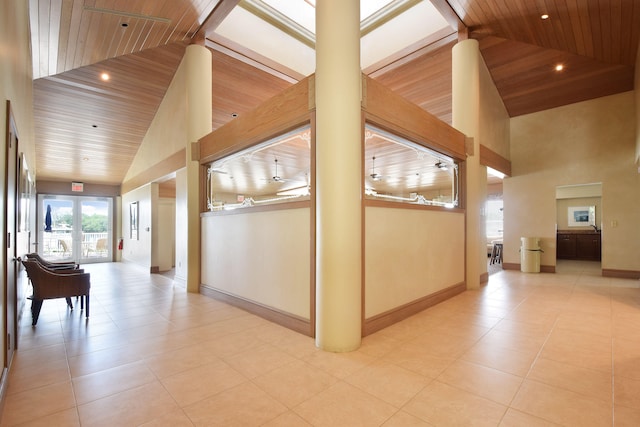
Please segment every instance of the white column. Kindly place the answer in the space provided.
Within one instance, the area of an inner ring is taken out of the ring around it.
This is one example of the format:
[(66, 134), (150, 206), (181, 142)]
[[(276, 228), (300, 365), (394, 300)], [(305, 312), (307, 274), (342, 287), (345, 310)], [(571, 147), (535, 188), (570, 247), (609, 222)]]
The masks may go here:
[(318, 0), (316, 6), (316, 203), (316, 345), (325, 351), (344, 352), (357, 349), (361, 341), (361, 302), (362, 298), (361, 235), (362, 220), (361, 203), (361, 182), (362, 178), (361, 161), (361, 91), (359, 1), (329, 0)]
[(212, 59), (211, 52), (203, 46), (195, 45), (188, 45), (183, 59), (186, 65), (187, 126), (186, 169), (187, 193), (187, 219), (188, 223), (187, 232), (187, 276), (186, 280), (188, 292), (198, 292), (200, 281), (200, 204), (199, 200), (200, 192), (199, 161), (192, 161), (192, 144), (212, 131)]
[[(469, 39), (457, 43), (454, 47), (452, 53), (452, 123), (454, 127), (469, 137), (473, 137), (473, 155), (466, 158), (466, 228), (467, 236), (466, 259), (466, 283), (468, 289), (477, 289), (480, 285), (480, 245), (486, 245), (480, 235), (484, 227), (482, 221), (483, 190), (480, 186), (482, 182), (486, 182), (486, 171), (484, 179), (480, 179), (482, 170), (479, 160), (479, 119), (480, 97), (480, 52), (477, 40)], [(484, 263), (486, 264), (486, 253)]]

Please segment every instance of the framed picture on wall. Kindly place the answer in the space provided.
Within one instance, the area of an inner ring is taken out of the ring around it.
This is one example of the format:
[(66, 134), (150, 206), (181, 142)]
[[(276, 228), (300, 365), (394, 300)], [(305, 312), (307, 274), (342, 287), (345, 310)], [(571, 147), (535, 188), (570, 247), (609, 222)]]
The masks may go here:
[(583, 226), (591, 226), (595, 225), (595, 206), (582, 206), (578, 207), (568, 207), (568, 226), (572, 227)]
[(138, 240), (139, 238), (138, 210), (139, 210), (138, 202), (131, 202), (130, 205), (130, 216), (129, 220), (130, 228), (130, 240)]

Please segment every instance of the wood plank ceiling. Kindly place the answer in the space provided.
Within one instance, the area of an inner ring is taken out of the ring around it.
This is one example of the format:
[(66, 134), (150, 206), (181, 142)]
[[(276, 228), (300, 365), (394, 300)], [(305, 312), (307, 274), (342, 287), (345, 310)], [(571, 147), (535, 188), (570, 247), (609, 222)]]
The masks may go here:
[[(237, 4), (238, 0), (30, 0), (34, 71), (34, 109), (37, 179), (58, 180), (117, 185), (121, 183), (178, 65), (187, 44), (194, 38), (214, 36), (215, 28)], [(457, 30), (479, 41), (480, 50), (508, 112), (512, 117), (597, 97), (632, 90), (635, 63), (640, 35), (640, 2), (632, 0), (429, 0), (451, 23), (451, 31), (436, 40), (426, 40), (394, 55), (387, 63), (364, 72), (446, 122), (451, 123), (451, 49), (457, 39)], [(243, 114), (291, 84), (291, 79), (280, 79), (285, 68), (259, 57), (247, 58), (230, 44), (224, 47), (216, 37), (213, 51), (213, 107), (212, 128), (216, 129), (234, 118), (232, 114)], [(98, 77), (104, 72), (110, 73), (110, 80), (105, 82)], [(560, 73), (553, 68), (558, 64), (565, 66)], [(262, 63), (260, 70), (252, 65)]]

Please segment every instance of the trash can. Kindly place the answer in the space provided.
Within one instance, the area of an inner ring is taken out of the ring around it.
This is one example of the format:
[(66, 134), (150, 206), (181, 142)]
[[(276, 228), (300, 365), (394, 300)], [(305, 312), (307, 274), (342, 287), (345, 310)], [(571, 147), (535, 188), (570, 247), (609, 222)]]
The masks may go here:
[(520, 250), (521, 258), (521, 271), (529, 273), (540, 273), (540, 254), (543, 252), (539, 245), (539, 238), (527, 237), (521, 237), (521, 246)]

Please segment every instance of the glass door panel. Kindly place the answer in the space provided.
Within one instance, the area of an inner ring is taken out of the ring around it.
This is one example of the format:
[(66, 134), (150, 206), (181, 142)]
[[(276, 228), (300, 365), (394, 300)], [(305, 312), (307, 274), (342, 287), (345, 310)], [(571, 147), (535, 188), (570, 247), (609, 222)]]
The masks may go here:
[(112, 235), (111, 231), (112, 217), (112, 199), (78, 196), (39, 195), (39, 223), (43, 225), (38, 229), (38, 252), (46, 259), (52, 261), (66, 261), (71, 260), (80, 263), (112, 261)]
[(74, 260), (73, 246), (74, 206), (74, 200), (70, 199), (43, 197), (40, 207), (40, 212), (44, 212), (42, 226), (39, 230), (39, 251), (44, 258), (51, 261)]
[(87, 199), (83, 198), (81, 201), (81, 217), (82, 235), (81, 244), (82, 258), (83, 262), (107, 261), (111, 260), (111, 236), (109, 232), (110, 218), (110, 199)]

